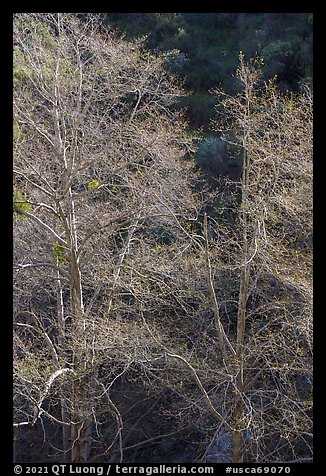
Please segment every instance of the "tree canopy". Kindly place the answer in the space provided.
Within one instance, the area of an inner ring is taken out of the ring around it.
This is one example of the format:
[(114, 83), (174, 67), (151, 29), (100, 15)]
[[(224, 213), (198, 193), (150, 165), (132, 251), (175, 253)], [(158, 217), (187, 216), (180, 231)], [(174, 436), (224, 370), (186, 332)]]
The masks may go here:
[[(14, 15), (13, 72), (13, 93), (14, 333), (14, 458), (16, 462), (144, 462), (192, 462), (275, 463), (312, 461), (312, 112), (313, 98), (310, 81), (311, 14), (217, 13), (19, 13)], [(202, 102), (196, 112), (194, 102)]]

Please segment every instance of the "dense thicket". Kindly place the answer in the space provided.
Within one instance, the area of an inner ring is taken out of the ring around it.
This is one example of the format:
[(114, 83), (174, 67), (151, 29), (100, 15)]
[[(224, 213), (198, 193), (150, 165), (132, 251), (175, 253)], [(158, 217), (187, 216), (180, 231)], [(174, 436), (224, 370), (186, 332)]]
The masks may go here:
[[(187, 153), (189, 142), (182, 117), (169, 107), (181, 90), (171, 76), (163, 70), (163, 60), (144, 51), (139, 42), (128, 43), (100, 33), (93, 18), (82, 24), (73, 14), (18, 14), (14, 23), (14, 192), (15, 231), (14, 236), (15, 414), (16, 429), (40, 424), (40, 419), (57, 425), (62, 435), (58, 450), (52, 456), (83, 463), (118, 442), (122, 443), (122, 419), (120, 409), (111, 400), (110, 389), (119, 377), (141, 366), (155, 366), (151, 352), (152, 341), (147, 342), (148, 332), (137, 318), (140, 309), (160, 313), (159, 300), (168, 307), (170, 296), (163, 297), (159, 284), (170, 278), (167, 270), (158, 263), (160, 242), (166, 235), (171, 243), (170, 260), (178, 256), (177, 250), (189, 246), (189, 234), (178, 222), (196, 217), (196, 207), (189, 177), (191, 163), (179, 160)], [(46, 430), (46, 444), (50, 446), (53, 436), (51, 430)], [(150, 275), (152, 287), (142, 284)], [(115, 431), (107, 430), (111, 419)]]
[[(73, 14), (26, 14), (14, 16), (14, 398), (15, 460), (34, 462), (195, 462), (299, 462), (312, 461), (312, 91), (309, 86), (312, 15), (306, 14), (185, 13)], [(180, 102), (193, 101), (202, 95), (201, 108), (180, 111)], [(197, 124), (211, 129), (204, 139), (193, 130)], [(115, 26), (128, 31), (128, 42), (114, 30)], [(148, 38), (131, 39), (148, 31)], [(179, 84), (182, 77), (191, 94)]]

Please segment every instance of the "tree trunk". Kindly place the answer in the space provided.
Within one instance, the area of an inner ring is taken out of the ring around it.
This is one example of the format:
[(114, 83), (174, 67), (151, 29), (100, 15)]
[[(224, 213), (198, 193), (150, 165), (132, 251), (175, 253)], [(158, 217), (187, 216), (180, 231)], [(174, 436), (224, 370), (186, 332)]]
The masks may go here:
[(13, 440), (13, 463), (20, 462), (20, 430), (19, 426), (17, 427), (14, 426), (14, 428), (13, 433), (14, 431)]
[[(92, 418), (85, 418), (80, 422), (72, 424), (71, 432), (72, 442), (72, 446), (71, 463), (87, 463), (89, 459), (91, 452), (91, 438), (93, 430), (93, 422)], [(75, 417), (78, 417), (78, 408), (75, 413)]]
[(235, 463), (242, 463), (243, 461), (243, 433), (239, 431), (234, 431), (232, 437), (232, 462)]
[[(69, 442), (69, 429), (65, 424), (62, 428), (62, 442), (63, 458), (63, 462), (66, 463), (68, 462)], [(68, 413), (67, 409), (66, 402), (63, 396), (61, 396), (61, 417), (63, 422), (67, 422), (68, 420)]]
[(73, 354), (73, 364), (77, 377), (72, 386), (72, 398), (73, 406), (71, 418), (71, 439), (72, 443), (71, 458), (72, 463), (87, 463), (91, 452), (91, 438), (93, 426), (93, 421), (90, 415), (92, 414), (89, 405), (88, 390), (91, 386), (89, 380), (87, 365), (87, 341), (85, 333), (85, 320), (81, 275), (77, 251), (77, 243), (75, 239), (71, 251), (70, 276), (70, 299), (73, 335), (75, 339)]

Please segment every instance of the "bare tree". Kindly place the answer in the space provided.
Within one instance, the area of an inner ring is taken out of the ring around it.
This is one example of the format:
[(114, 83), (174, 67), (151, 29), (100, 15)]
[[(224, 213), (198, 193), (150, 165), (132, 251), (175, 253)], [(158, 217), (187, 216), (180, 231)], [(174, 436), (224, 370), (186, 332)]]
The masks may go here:
[[(244, 435), (246, 426), (250, 429), (258, 454), (264, 455), (265, 460), (288, 457), (295, 460), (302, 451), (311, 458), (311, 402), (311, 398), (312, 332), (311, 326), (312, 292), (312, 99), (309, 89), (298, 95), (281, 95), (273, 81), (258, 88), (259, 73), (253, 64), (245, 64), (244, 59), (240, 54), (241, 64), (237, 74), (244, 87), (243, 96), (224, 99), (227, 116), (233, 118), (243, 152), (243, 172), (241, 186), (240, 229), (242, 234), (239, 241), (241, 251), (239, 295), (237, 317), (236, 363), (237, 373), (235, 389), (237, 394), (234, 418), (239, 431), (233, 435), (233, 461), (241, 461), (245, 454)], [(275, 432), (283, 442), (283, 448), (279, 450), (280, 444), (270, 451), (268, 432)], [(300, 381), (305, 380), (305, 399), (300, 392)], [(285, 448), (291, 456), (283, 456)]]
[(246, 63), (240, 54), (240, 66), (236, 72), (244, 90), (233, 98), (220, 91), (214, 91), (220, 97), (219, 118), (215, 123), (215, 128), (222, 132), (233, 151), (242, 155), (243, 169), (241, 181), (219, 191), (220, 204), (215, 211), (215, 218), (204, 217), (203, 230), (196, 238), (200, 251), (183, 255), (184, 268), (190, 271), (188, 280), (183, 273), (183, 283), (174, 284), (173, 289), (183, 289), (183, 306), (187, 306), (185, 295), (198, 296), (193, 302), (195, 309), (186, 309), (188, 322), (196, 318), (196, 326), (184, 331), (188, 336), (187, 350), (172, 344), (172, 340), (160, 338), (166, 355), (188, 369), (197, 385), (200, 397), (192, 395), (191, 409), (204, 403), (209, 412), (219, 423), (204, 458), (211, 454), (218, 443), (218, 437), (227, 435), (230, 446), (229, 458), (234, 462), (252, 461), (256, 462), (311, 461), (312, 457), (312, 95), (307, 88), (299, 94), (280, 94), (274, 80), (262, 85), (256, 59)]
[[(148, 359), (146, 349), (152, 346), (152, 339), (145, 327), (135, 323), (137, 308), (126, 314), (126, 299), (136, 299), (130, 292), (133, 275), (142, 273), (142, 262), (131, 258), (138, 248), (146, 255), (152, 242), (143, 238), (145, 230), (164, 225), (176, 230), (175, 239), (181, 245), (188, 237), (180, 232), (178, 221), (182, 215), (196, 216), (195, 205), (187, 178), (190, 172), (190, 163), (180, 160), (190, 146), (182, 116), (171, 107), (176, 96), (183, 93), (175, 80), (164, 72), (163, 59), (145, 52), (140, 41), (128, 43), (98, 30), (95, 17), (90, 14), (83, 23), (73, 14), (15, 14), (14, 23), (14, 173), (15, 251), (14, 258), (15, 280), (15, 427), (32, 426), (45, 419), (62, 428), (62, 459), (77, 462), (88, 462), (105, 416), (111, 415), (116, 424), (114, 435), (110, 434), (105, 455), (116, 443), (120, 449), (120, 461), (123, 457), (121, 414), (109, 395), (111, 387), (129, 368), (145, 366)], [(127, 282), (125, 269), (131, 270)]]
[[(189, 162), (179, 161), (190, 145), (181, 116), (171, 107), (174, 98), (183, 92), (163, 70), (163, 59), (146, 53), (139, 40), (130, 44), (98, 31), (94, 15), (88, 15), (82, 22), (70, 14), (17, 14), (14, 25), (14, 90), (15, 334), (15, 429), (32, 427), (41, 422), (47, 439), (46, 423), (62, 429), (62, 444), (57, 456), (77, 463), (111, 455), (122, 462), (127, 442), (141, 418), (125, 434), (123, 415), (112, 397), (112, 388), (130, 372), (140, 373), (157, 392), (169, 387), (175, 396), (170, 413), (206, 420), (206, 409), (214, 421), (214, 437), (203, 458), (207, 457), (223, 428), (232, 443), (233, 461), (295, 461), (311, 458), (311, 261), (312, 214), (311, 171), (312, 99), (309, 90), (290, 96), (281, 95), (273, 82), (260, 86), (258, 71), (241, 57), (237, 74), (244, 91), (233, 98), (218, 91), (224, 110), (215, 127), (222, 131), (232, 150), (243, 156), (243, 180), (217, 191), (220, 203), (213, 218), (204, 217), (202, 224), (189, 183)], [(157, 435), (138, 442), (130, 448), (158, 439)]]

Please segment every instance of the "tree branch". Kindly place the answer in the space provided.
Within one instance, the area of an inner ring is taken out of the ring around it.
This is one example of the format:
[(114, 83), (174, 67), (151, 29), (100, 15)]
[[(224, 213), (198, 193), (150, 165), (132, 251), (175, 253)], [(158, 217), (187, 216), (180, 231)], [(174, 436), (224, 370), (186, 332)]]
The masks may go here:
[(70, 278), (70, 276), (69, 272), (68, 272), (62, 268), (50, 262), (39, 262), (37, 263), (18, 264), (14, 264), (14, 267), (23, 269), (26, 268), (46, 267), (47, 267), (51, 268), (59, 272), (63, 275), (68, 278)]
[(168, 357), (182, 361), (191, 371), (195, 378), (196, 382), (204, 397), (206, 403), (210, 411), (224, 426), (228, 431), (233, 432), (234, 430), (229, 424), (223, 416), (216, 410), (209, 397), (196, 371), (190, 363), (183, 357), (177, 354), (170, 352), (153, 334), (148, 326), (143, 314), (143, 312), (141, 309), (141, 314), (145, 325), (147, 329), (150, 333), (155, 341), (164, 349), (165, 353)]
[(59, 243), (64, 246), (68, 246), (67, 245), (66, 241), (61, 238), (50, 226), (45, 223), (39, 218), (33, 214), (25, 211), (26, 210), (20, 209), (19, 210), (19, 214), (21, 214), (31, 219), (32, 220), (44, 229), (54, 236)]
[(219, 311), (219, 306), (216, 295), (213, 283), (212, 274), (211, 264), (209, 256), (208, 241), (207, 220), (207, 216), (205, 213), (204, 220), (205, 249), (205, 255), (207, 270), (207, 278), (209, 290), (211, 298), (213, 305), (215, 320), (215, 324), (216, 330), (218, 334), (219, 344), (222, 355), (225, 365), (229, 364), (228, 363), (228, 356), (226, 351), (225, 344), (226, 343), (231, 352), (234, 357), (236, 353), (225, 332), (224, 327), (221, 321)]

